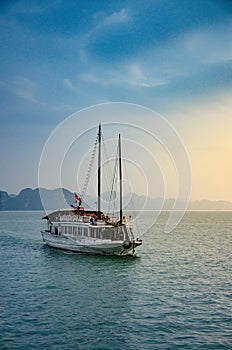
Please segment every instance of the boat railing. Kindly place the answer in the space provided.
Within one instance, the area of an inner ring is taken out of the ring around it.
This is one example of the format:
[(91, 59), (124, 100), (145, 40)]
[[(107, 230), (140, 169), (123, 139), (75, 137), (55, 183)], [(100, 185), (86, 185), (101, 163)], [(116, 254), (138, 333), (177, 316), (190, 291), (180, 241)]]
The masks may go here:
[[(81, 221), (86, 223), (90, 222), (91, 216), (78, 215), (62, 214), (64, 215), (60, 215), (54, 218), (53, 217), (53, 221), (61, 221), (68, 222), (66, 221), (72, 222), (76, 222)], [(131, 224), (131, 218), (129, 217), (125, 217), (124, 215), (122, 222), (122, 224), (127, 224), (125, 225), (130, 226)], [(105, 217), (108, 218), (109, 223), (112, 222), (118, 222), (119, 220), (119, 218), (115, 216), (116, 217)], [(108, 220), (106, 220), (97, 220), (97, 222), (104, 222)]]
[(62, 222), (84, 222), (88, 223), (90, 219), (91, 218), (79, 215), (60, 215), (58, 220)]

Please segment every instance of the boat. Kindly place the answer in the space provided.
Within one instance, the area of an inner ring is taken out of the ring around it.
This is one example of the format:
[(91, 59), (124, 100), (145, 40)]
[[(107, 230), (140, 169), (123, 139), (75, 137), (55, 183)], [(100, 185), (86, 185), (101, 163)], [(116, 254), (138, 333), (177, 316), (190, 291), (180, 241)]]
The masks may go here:
[(116, 160), (118, 165), (119, 185), (119, 217), (115, 218), (105, 214), (101, 209), (101, 151), (102, 135), (101, 124), (99, 124), (96, 142), (98, 146), (98, 191), (97, 206), (96, 210), (86, 210), (82, 205), (83, 198), (79, 195), (75, 194), (76, 205), (71, 205), (72, 209), (64, 209), (57, 210), (47, 215), (43, 219), (47, 219), (47, 228), (43, 231), (41, 231), (43, 240), (48, 246), (74, 252), (105, 255), (113, 255), (122, 256), (135, 254), (135, 249), (142, 244), (142, 240), (138, 238), (134, 239), (131, 217), (127, 217), (123, 215), (122, 204), (122, 168), (121, 145), (121, 138), (119, 133), (118, 138), (118, 156)]

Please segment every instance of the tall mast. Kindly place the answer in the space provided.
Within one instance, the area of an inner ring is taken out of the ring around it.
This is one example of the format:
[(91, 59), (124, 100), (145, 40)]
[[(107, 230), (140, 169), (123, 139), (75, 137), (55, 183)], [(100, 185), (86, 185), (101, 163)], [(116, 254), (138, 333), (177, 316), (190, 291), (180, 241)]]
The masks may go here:
[(121, 156), (121, 138), (119, 133), (119, 141), (118, 139), (119, 145), (119, 184), (120, 188), (119, 190), (120, 192), (119, 191), (120, 197), (120, 223), (122, 223), (122, 173)]
[(99, 216), (100, 215), (101, 207), (100, 198), (101, 200), (101, 125), (99, 122), (98, 137), (98, 203), (97, 208)]

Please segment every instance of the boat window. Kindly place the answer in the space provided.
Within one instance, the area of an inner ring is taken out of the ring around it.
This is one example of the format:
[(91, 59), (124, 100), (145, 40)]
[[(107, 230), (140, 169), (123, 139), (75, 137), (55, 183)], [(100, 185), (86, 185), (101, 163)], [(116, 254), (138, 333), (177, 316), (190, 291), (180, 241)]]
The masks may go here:
[(82, 234), (82, 228), (80, 227), (78, 227), (78, 235), (81, 236)]
[(77, 233), (77, 227), (73, 227), (73, 235), (75, 235), (76, 237)]
[(113, 228), (102, 228), (100, 232), (97, 234), (99, 234), (99, 238), (104, 239), (109, 239), (113, 241), (122, 241), (126, 238), (124, 236), (124, 232), (122, 228), (123, 227), (115, 227)]
[(68, 233), (71, 234), (72, 234), (72, 226), (69, 226), (68, 229)]
[(94, 237), (94, 230), (91, 228), (90, 227), (89, 232), (90, 237)]
[(101, 231), (100, 233), (101, 229), (97, 229), (99, 230), (96, 230), (96, 238), (98, 238), (98, 239), (102, 237), (100, 237), (101, 235)]
[(126, 229), (125, 227), (125, 235), (126, 239), (130, 240), (131, 238), (134, 239), (133, 232), (132, 228), (131, 229), (130, 227)]
[(88, 229), (87, 228), (83, 228), (83, 232), (84, 230), (83, 234), (84, 236), (88, 236)]

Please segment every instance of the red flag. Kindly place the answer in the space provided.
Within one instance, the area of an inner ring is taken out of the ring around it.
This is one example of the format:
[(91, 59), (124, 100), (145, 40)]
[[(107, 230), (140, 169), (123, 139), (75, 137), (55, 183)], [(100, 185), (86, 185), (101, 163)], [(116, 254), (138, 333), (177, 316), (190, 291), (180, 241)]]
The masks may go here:
[(75, 193), (75, 199), (79, 201), (82, 199)]

